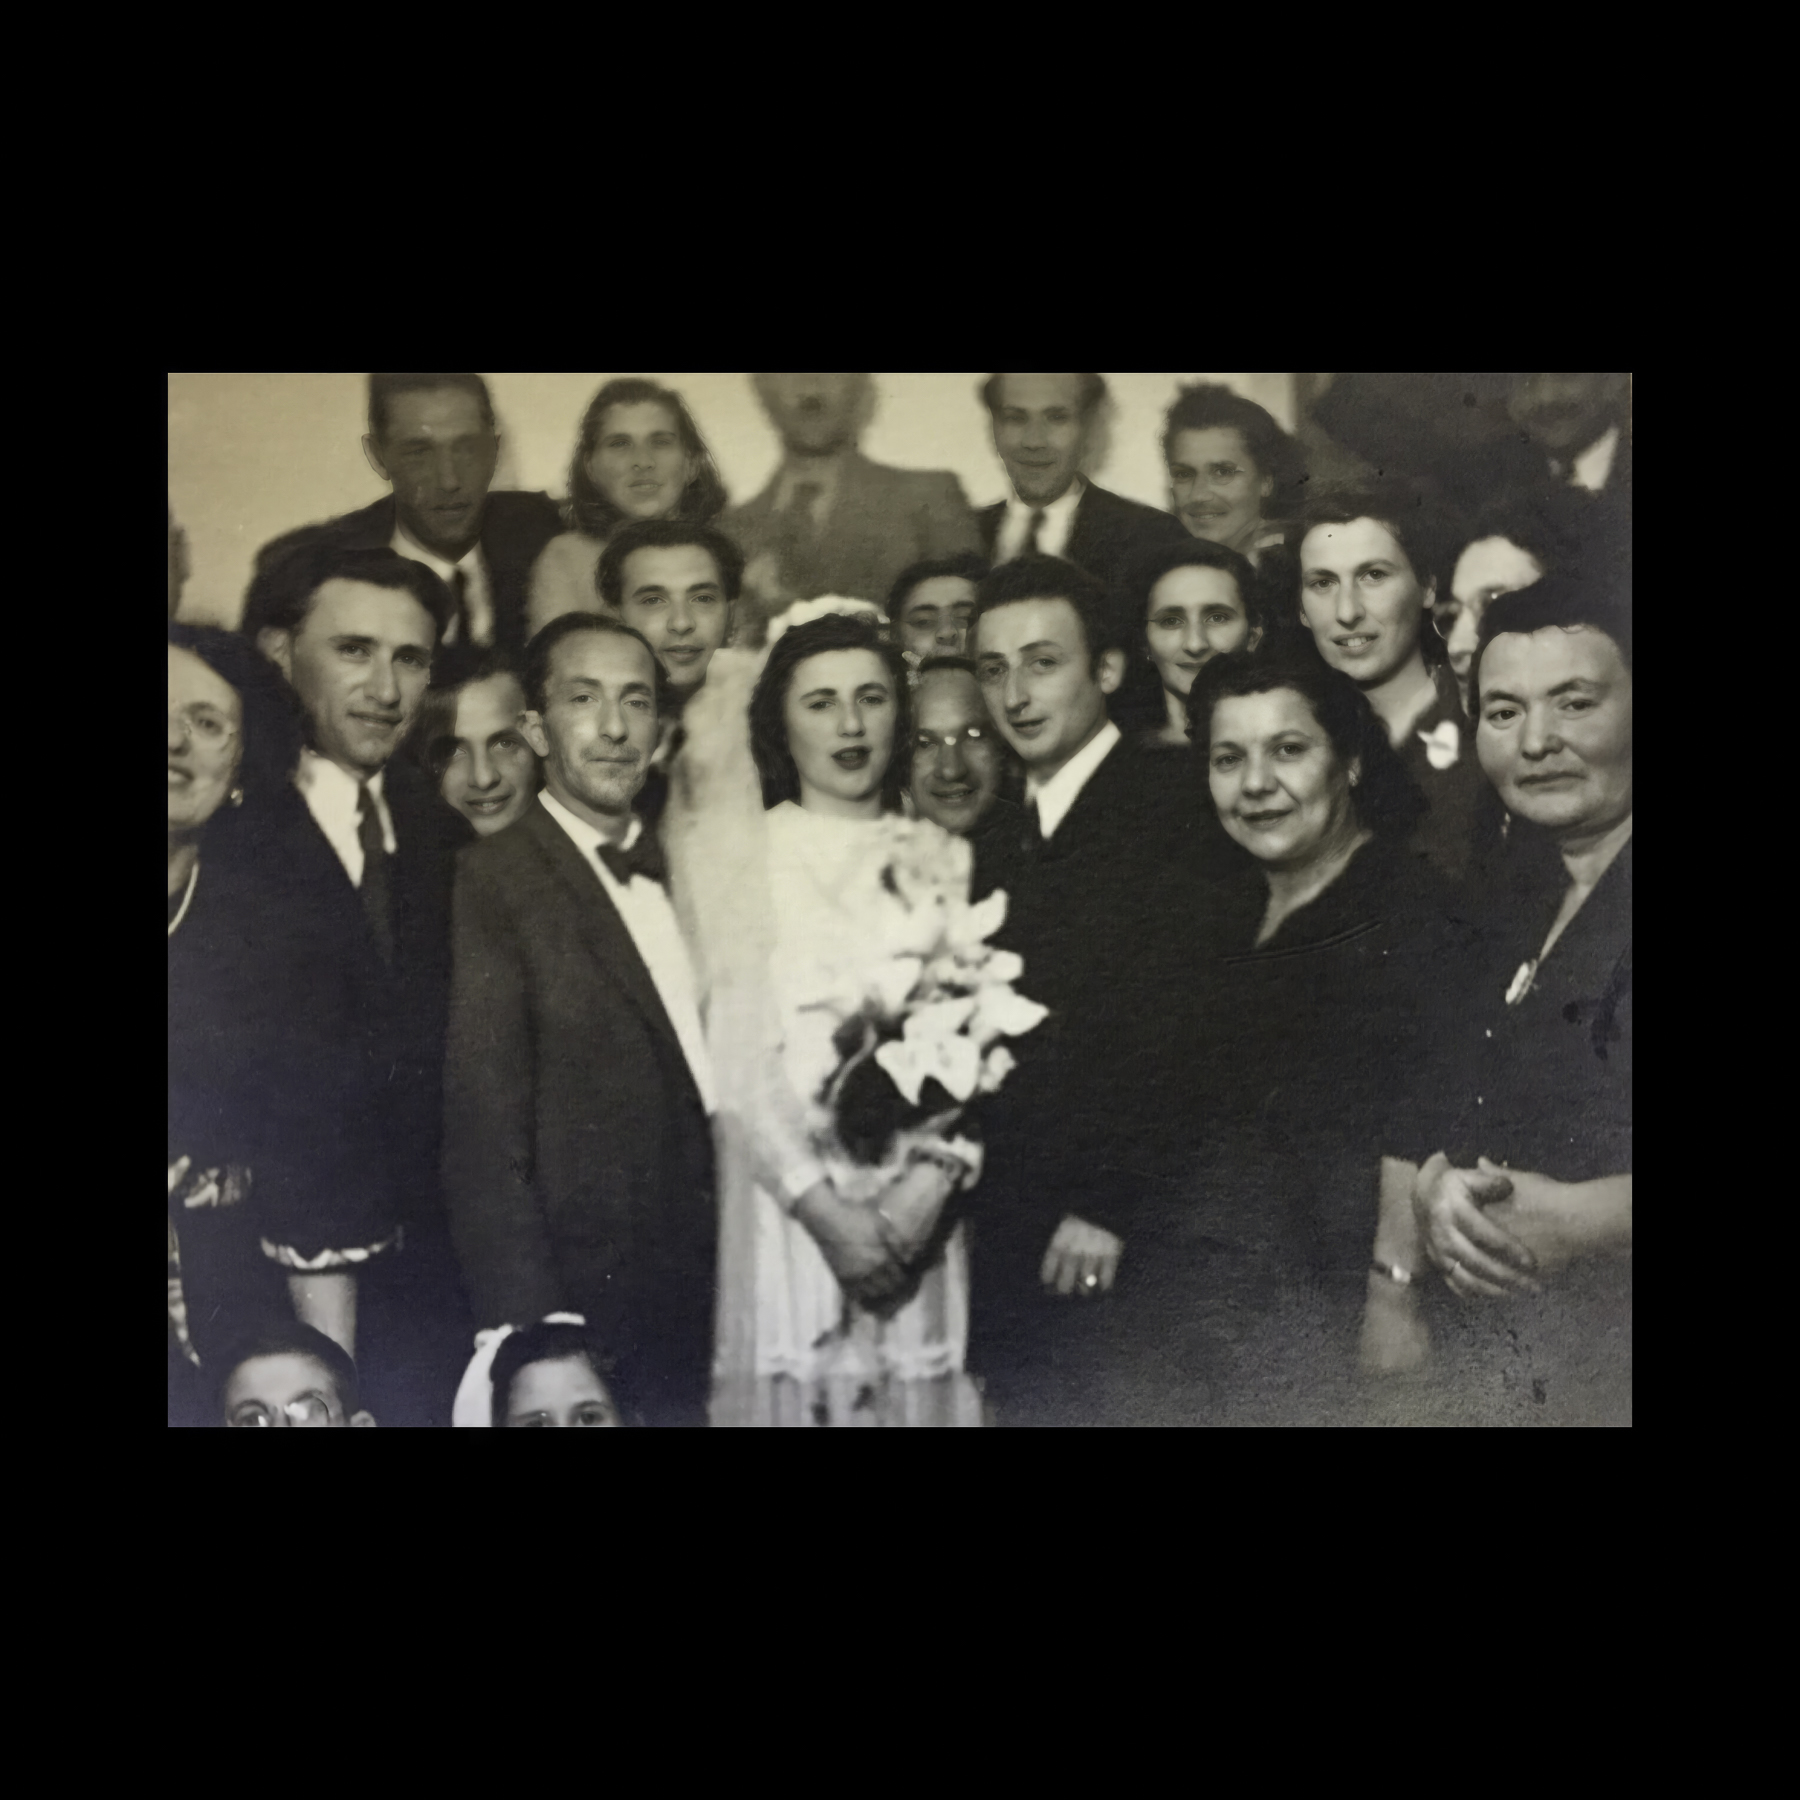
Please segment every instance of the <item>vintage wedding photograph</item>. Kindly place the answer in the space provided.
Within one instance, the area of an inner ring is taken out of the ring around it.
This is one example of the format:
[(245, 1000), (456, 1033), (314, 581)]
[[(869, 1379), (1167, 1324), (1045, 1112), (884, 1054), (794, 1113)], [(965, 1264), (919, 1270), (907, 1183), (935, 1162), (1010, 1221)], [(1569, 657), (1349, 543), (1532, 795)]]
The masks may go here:
[(1632, 378), (1627, 374), (567, 374), (194, 372), (168, 374), (168, 1426), (1628, 1427), (1631, 1423)]

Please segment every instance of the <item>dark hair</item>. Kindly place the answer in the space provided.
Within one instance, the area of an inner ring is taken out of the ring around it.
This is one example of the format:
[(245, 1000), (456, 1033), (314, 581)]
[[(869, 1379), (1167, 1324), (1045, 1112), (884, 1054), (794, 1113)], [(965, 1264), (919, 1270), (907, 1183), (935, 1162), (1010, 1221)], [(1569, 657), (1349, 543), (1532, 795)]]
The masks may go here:
[(510, 676), (524, 684), (517, 659), (504, 649), (456, 645), (446, 650), (434, 661), (432, 683), (423, 700), (408, 739), (408, 748), (435, 783), (442, 778), (455, 737), (455, 719), (462, 691), (475, 683), (500, 676)]
[(1220, 428), (1237, 430), (1260, 474), (1273, 478), (1273, 487), (1265, 509), (1269, 516), (1282, 516), (1298, 505), (1308, 476), (1301, 448), (1265, 408), (1219, 383), (1199, 383), (1180, 389), (1166, 416), (1162, 445), (1165, 462), (1174, 462), (1174, 440), (1180, 432)]
[(565, 1323), (538, 1323), (509, 1333), (500, 1343), (492, 1363), (492, 1426), (505, 1427), (512, 1388), (519, 1374), (527, 1367), (540, 1362), (578, 1360), (585, 1362), (603, 1386), (607, 1385), (612, 1363), (597, 1337), (589, 1328)]
[(322, 1364), (330, 1374), (347, 1417), (360, 1410), (359, 1378), (352, 1358), (340, 1345), (317, 1329), (296, 1320), (277, 1322), (246, 1333), (233, 1340), (217, 1364), (218, 1373), (214, 1388), (214, 1403), (222, 1408), (224, 1394), (233, 1374), (247, 1361), (262, 1357), (285, 1355), (303, 1356)]
[(706, 523), (716, 517), (727, 505), (727, 494), (711, 454), (679, 393), (648, 379), (623, 376), (607, 382), (591, 400), (583, 416), (569, 473), (569, 519), (573, 528), (593, 538), (606, 538), (628, 516), (604, 494), (588, 472), (587, 464), (597, 445), (606, 412), (617, 405), (656, 404), (669, 409), (686, 454), (698, 464), (679, 498), (675, 518)]
[(930, 656), (921, 660), (915, 672), (918, 678), (932, 672), (943, 671), (963, 672), (978, 679), (977, 667), (972, 658), (947, 654)]
[(1251, 628), (1263, 627), (1263, 587), (1253, 566), (1239, 552), (1203, 539), (1191, 539), (1186, 543), (1158, 542), (1137, 553), (1127, 564), (1118, 588), (1122, 602), (1129, 606), (1141, 633), (1154, 587), (1165, 575), (1187, 566), (1218, 569), (1232, 576)]
[(749, 713), (752, 752), (761, 780), (765, 809), (800, 796), (799, 776), (789, 744), (785, 716), (785, 701), (797, 667), (811, 656), (839, 650), (870, 650), (879, 656), (893, 680), (896, 711), (892, 749), (880, 786), (884, 811), (900, 811), (909, 762), (908, 749), (911, 732), (910, 692), (905, 661), (885, 630), (867, 615), (830, 614), (783, 632), (771, 650), (751, 698)]
[(1445, 579), (1453, 578), (1456, 561), (1471, 544), (1492, 538), (1502, 538), (1530, 554), (1545, 573), (1579, 573), (1588, 559), (1588, 535), (1593, 522), (1593, 501), (1582, 491), (1556, 487), (1502, 495), (1466, 515)]
[(1210, 763), (1206, 752), (1214, 710), (1222, 699), (1291, 689), (1307, 702), (1342, 763), (1360, 759), (1361, 774), (1353, 802), (1358, 818), (1377, 836), (1404, 836), (1426, 812), (1429, 804), (1389, 741), (1385, 727), (1355, 680), (1326, 664), (1310, 641), (1278, 639), (1253, 651), (1235, 652), (1212, 659), (1199, 673), (1189, 703), (1190, 729), (1199, 755), (1195, 760), (1203, 779)]
[(608, 542), (596, 566), (595, 589), (607, 605), (617, 609), (623, 602), (624, 567), (628, 557), (640, 549), (695, 546), (711, 554), (728, 601), (735, 602), (741, 591), (744, 562), (743, 552), (731, 538), (705, 522), (670, 520), (634, 520), (618, 530)]
[(1419, 485), (1399, 478), (1354, 486), (1336, 486), (1313, 495), (1301, 510), (1299, 532), (1295, 540), (1296, 554), (1311, 530), (1326, 524), (1346, 524), (1367, 517), (1388, 529), (1402, 549), (1422, 589), (1437, 584), (1441, 594), (1449, 579), (1448, 556), (1449, 548), (1446, 521)]
[(464, 373), (419, 373), (413, 374), (371, 373), (368, 378), (368, 421), (370, 434), (378, 441), (384, 438), (388, 429), (390, 404), (396, 396), (408, 392), (456, 389), (470, 393), (478, 401), (484, 422), (490, 431), (496, 430), (496, 421), (488, 388), (480, 374)]
[[(1106, 399), (1108, 392), (1107, 384), (1102, 374), (1077, 374), (1081, 388), (1077, 403), (1080, 416), (1085, 422)], [(991, 373), (978, 391), (983, 404), (991, 416), (997, 418), (1001, 403), (1000, 394), (1003, 375)]]
[(650, 655), (654, 673), (654, 691), (659, 713), (665, 705), (667, 681), (660, 659), (642, 632), (609, 615), (570, 611), (545, 624), (526, 645), (521, 679), (528, 709), (542, 714), (545, 706), (548, 680), (554, 650), (564, 641), (583, 632), (610, 633), (624, 636), (639, 642)]
[(895, 579), (888, 593), (886, 609), (889, 618), (897, 623), (901, 612), (914, 589), (929, 580), (954, 577), (968, 580), (978, 585), (989, 573), (989, 564), (978, 552), (964, 551), (951, 555), (924, 559), (910, 565)]
[(1127, 647), (1104, 585), (1092, 575), (1059, 557), (1035, 555), (1020, 557), (1001, 565), (980, 583), (970, 625), (970, 643), (981, 618), (1002, 606), (1032, 600), (1064, 599), (1073, 607), (1081, 624), (1091, 665), (1107, 650)]
[(260, 810), (272, 796), (289, 785), (305, 739), (305, 719), (294, 691), (277, 668), (242, 635), (214, 627), (169, 622), (167, 642), (196, 656), (232, 687), (239, 697), (243, 718), (237, 780), (247, 804)]
[(410, 593), (431, 616), (440, 639), (453, 616), (454, 604), (447, 587), (430, 568), (386, 548), (351, 548), (313, 540), (293, 546), (257, 574), (248, 597), (241, 632), (253, 642), (262, 630), (275, 629), (295, 634), (301, 629), (321, 586), (337, 578)]
[(1630, 609), (1624, 597), (1593, 580), (1567, 575), (1549, 575), (1533, 586), (1497, 597), (1483, 613), (1469, 676), (1472, 710), (1478, 713), (1480, 699), (1479, 674), (1485, 651), (1496, 637), (1507, 634), (1527, 635), (1554, 627), (1569, 630), (1585, 628), (1601, 632), (1614, 642), (1628, 671), (1632, 666), (1632, 631)]

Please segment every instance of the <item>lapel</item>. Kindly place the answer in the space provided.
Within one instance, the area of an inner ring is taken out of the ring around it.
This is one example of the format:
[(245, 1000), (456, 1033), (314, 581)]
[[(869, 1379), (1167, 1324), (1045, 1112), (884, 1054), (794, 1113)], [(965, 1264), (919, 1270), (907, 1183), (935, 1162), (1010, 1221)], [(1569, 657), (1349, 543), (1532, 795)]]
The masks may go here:
[(1077, 507), (1075, 520), (1064, 549), (1065, 558), (1083, 568), (1089, 568), (1091, 559), (1101, 557), (1110, 536), (1112, 494), (1088, 481)]
[(391, 494), (348, 516), (345, 523), (355, 528), (346, 534), (346, 541), (356, 547), (385, 548), (393, 538), (396, 520), (395, 503)]
[(581, 936), (605, 976), (625, 993), (672, 1060), (671, 1065), (687, 1072), (686, 1059), (650, 973), (611, 898), (568, 835), (540, 804), (533, 803), (519, 824), (537, 848), (572, 905)]
[(1124, 737), (1113, 747), (1083, 787), (1050, 840), (1039, 844), (1039, 859), (1045, 862), (1058, 862), (1088, 852), (1096, 846), (1103, 848), (1120, 827), (1132, 784), (1132, 772), (1129, 767), (1132, 747)]
[(992, 504), (979, 510), (976, 515), (978, 529), (984, 554), (991, 559), (997, 542), (999, 532), (1006, 510), (1005, 500)]

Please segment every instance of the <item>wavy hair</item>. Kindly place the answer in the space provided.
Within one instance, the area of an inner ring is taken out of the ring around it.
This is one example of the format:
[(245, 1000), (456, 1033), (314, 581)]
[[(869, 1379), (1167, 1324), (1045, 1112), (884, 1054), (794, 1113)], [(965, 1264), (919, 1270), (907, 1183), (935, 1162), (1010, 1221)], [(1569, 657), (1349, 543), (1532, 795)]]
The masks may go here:
[(306, 735), (306, 719), (293, 690), (277, 668), (243, 634), (218, 628), (170, 621), (167, 628), (168, 643), (199, 658), (238, 694), (243, 717), (237, 782), (245, 794), (245, 806), (260, 811), (290, 785)]
[(1166, 416), (1161, 448), (1166, 462), (1172, 462), (1174, 441), (1180, 432), (1220, 428), (1237, 430), (1260, 474), (1273, 477), (1273, 486), (1264, 511), (1264, 517), (1286, 517), (1299, 503), (1309, 474), (1301, 448), (1266, 409), (1221, 383), (1198, 383), (1180, 389)]
[(607, 412), (617, 405), (660, 404), (671, 413), (685, 452), (697, 466), (681, 495), (674, 516), (681, 520), (704, 523), (715, 518), (728, 504), (728, 496), (711, 454), (680, 394), (644, 377), (620, 377), (606, 383), (593, 398), (583, 416), (569, 474), (568, 521), (574, 530), (596, 539), (605, 540), (628, 516), (600, 490), (586, 468), (598, 442)]
[(868, 650), (878, 654), (893, 682), (896, 712), (892, 749), (881, 782), (883, 811), (901, 812), (909, 762), (906, 751), (911, 737), (911, 705), (906, 663), (886, 630), (867, 617), (832, 614), (785, 631), (773, 647), (751, 698), (749, 713), (752, 752), (761, 781), (765, 809), (800, 797), (799, 777), (788, 739), (785, 712), (786, 699), (798, 666), (812, 656), (836, 650)]

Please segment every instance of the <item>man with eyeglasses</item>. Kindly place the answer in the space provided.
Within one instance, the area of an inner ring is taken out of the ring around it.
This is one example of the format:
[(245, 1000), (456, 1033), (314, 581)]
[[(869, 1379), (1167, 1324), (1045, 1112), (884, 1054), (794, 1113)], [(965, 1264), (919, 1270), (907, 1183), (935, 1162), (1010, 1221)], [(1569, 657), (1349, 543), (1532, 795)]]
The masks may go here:
[(913, 695), (915, 730), (908, 792), (918, 813), (956, 835), (973, 837), (997, 814), (1023, 824), (1023, 811), (998, 797), (1007, 761), (1003, 740), (989, 716), (972, 660), (958, 656), (928, 657), (919, 668)]
[(323, 1333), (296, 1323), (277, 1327), (238, 1344), (227, 1358), (219, 1392), (220, 1421), (226, 1428), (284, 1428), (291, 1427), (370, 1428), (377, 1420), (361, 1406), (356, 1368), (348, 1354)]

